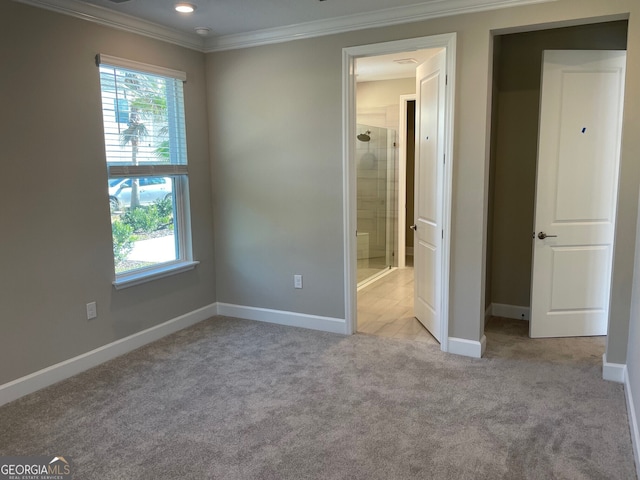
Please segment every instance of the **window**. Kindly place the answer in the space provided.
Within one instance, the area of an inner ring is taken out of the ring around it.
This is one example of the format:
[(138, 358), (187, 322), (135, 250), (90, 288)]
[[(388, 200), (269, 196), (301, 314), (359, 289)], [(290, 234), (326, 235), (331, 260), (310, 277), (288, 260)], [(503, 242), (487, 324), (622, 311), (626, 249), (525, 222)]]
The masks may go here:
[(100, 76), (106, 159), (108, 174), (108, 198), (111, 216), (116, 289), (195, 267), (196, 262), (192, 261), (189, 221), (188, 171), (184, 114), (183, 83), (186, 79), (185, 73), (102, 55), (97, 55)]

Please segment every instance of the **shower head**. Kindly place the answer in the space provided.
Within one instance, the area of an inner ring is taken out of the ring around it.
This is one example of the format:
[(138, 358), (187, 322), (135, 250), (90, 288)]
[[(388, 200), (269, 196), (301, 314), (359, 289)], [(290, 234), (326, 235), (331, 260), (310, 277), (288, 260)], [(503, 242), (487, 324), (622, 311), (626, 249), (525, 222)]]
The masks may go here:
[(357, 135), (357, 139), (360, 141), (365, 142), (369, 142), (371, 138), (370, 135), (371, 131), (369, 130), (365, 131), (367, 132)]

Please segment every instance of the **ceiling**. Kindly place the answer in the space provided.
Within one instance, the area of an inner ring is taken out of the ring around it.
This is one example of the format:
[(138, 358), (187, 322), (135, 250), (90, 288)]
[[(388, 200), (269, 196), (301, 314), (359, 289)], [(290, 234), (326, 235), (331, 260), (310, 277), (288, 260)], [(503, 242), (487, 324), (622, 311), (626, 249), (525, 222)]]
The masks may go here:
[(416, 67), (437, 53), (440, 49), (424, 49), (421, 50), (359, 58), (356, 59), (356, 65), (355, 70), (357, 82), (377, 81), (416, 77)]
[[(206, 52), (307, 38), (347, 31), (409, 22), (455, 14), (550, 1), (556, 0), (327, 0), (185, 0), (197, 7), (193, 14), (178, 14), (173, 7), (180, 0), (13, 0), (119, 28)], [(210, 29), (206, 35), (198, 35), (195, 30), (198, 26)]]

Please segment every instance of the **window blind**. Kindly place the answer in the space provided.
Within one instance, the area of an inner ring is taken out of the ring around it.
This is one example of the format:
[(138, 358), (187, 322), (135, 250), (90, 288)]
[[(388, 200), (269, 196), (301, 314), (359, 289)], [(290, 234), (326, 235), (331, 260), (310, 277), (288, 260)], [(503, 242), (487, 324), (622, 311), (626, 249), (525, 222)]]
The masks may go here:
[(105, 134), (105, 149), (109, 175), (113, 177), (129, 176), (136, 177), (154, 175), (180, 175), (188, 173), (183, 93), (183, 84), (186, 77), (186, 73), (100, 54), (96, 58), (99, 69), (102, 94), (102, 105)]

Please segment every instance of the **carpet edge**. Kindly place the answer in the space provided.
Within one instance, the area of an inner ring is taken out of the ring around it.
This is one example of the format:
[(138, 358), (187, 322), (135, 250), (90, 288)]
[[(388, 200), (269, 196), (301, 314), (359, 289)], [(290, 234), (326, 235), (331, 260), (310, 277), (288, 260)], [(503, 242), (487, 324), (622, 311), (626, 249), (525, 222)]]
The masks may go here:
[(167, 321), (155, 326), (107, 344), (85, 353), (58, 363), (4, 384), (0, 386), (0, 406), (51, 385), (106, 362), (190, 326), (217, 315), (218, 307), (217, 303), (213, 303)]

